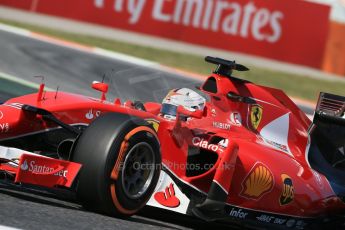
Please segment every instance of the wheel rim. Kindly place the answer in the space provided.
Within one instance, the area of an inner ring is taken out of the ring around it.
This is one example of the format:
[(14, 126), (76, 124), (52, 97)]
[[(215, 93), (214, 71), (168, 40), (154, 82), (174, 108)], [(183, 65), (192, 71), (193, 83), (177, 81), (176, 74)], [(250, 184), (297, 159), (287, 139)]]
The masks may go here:
[(148, 189), (152, 181), (155, 169), (155, 164), (154, 166), (155, 159), (154, 152), (152, 148), (149, 144), (145, 142), (141, 142), (133, 146), (130, 150), (125, 159), (122, 172), (122, 185), (125, 195), (132, 199), (136, 199), (141, 197)]

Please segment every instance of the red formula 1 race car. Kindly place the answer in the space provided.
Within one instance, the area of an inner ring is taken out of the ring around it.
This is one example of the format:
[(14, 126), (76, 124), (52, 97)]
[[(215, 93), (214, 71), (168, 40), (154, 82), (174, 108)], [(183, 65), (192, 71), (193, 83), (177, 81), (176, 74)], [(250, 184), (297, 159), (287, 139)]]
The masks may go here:
[(218, 66), (213, 74), (207, 78), (199, 90), (210, 98), (206, 103), (197, 92), (186, 89), (173, 89), (162, 103), (121, 102), (118, 98), (112, 103), (104, 100), (109, 85), (94, 81), (93, 88), (102, 92), (101, 99), (61, 92), (44, 92), (44, 84), (40, 88), (38, 93), (11, 99), (0, 106), (0, 170), (16, 183), (31, 184), (47, 187), (65, 187), (75, 190), (79, 199), (87, 209), (116, 216), (126, 216), (133, 215), (146, 205), (197, 217), (207, 221), (218, 221), (263, 228), (316, 229), (324, 225), (344, 228), (345, 200), (345, 156), (344, 152), (345, 138), (345, 97), (321, 93), (315, 113), (313, 122), (280, 90), (259, 86), (232, 76), (233, 70), (244, 71), (249, 69), (234, 62), (208, 56), (205, 60)]

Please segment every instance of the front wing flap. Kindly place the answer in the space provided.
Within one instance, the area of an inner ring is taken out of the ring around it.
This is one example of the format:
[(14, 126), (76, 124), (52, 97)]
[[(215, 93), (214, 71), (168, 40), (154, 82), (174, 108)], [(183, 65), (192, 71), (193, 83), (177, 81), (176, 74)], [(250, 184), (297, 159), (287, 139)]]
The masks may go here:
[(17, 182), (32, 184), (47, 187), (62, 186), (67, 187), (71, 187), (73, 182), (77, 175), (81, 167), (81, 165), (77, 163), (66, 161), (34, 155), (23, 154), (20, 158), (19, 164), (16, 175), (15, 179), (15, 183), (19, 183)]
[(74, 162), (73, 162), (56, 159), (30, 152), (15, 148), (0, 146), (0, 171), (4, 172), (9, 175), (12, 175), (15, 183), (25, 183), (37, 185), (45, 187), (53, 187), (58, 186), (71, 187), (82, 165)]

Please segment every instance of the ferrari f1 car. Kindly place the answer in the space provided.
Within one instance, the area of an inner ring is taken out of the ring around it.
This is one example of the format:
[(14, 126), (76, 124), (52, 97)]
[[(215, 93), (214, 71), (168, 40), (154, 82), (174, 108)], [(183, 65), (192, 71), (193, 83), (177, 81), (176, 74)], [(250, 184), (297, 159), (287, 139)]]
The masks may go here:
[(233, 76), (231, 72), (248, 70), (245, 66), (218, 58), (206, 57), (206, 61), (216, 64), (217, 68), (198, 89), (209, 97), (203, 110), (187, 110), (177, 105), (175, 119), (167, 119), (161, 115), (162, 104), (153, 102), (121, 102), (119, 98), (111, 102), (106, 100), (108, 85), (102, 82), (93, 82), (92, 87), (103, 94), (100, 99), (63, 92), (45, 92), (43, 83), (37, 93), (10, 99), (0, 106), (0, 171), (9, 179), (18, 184), (31, 184), (47, 187), (57, 187), (75, 190), (78, 198), (86, 209), (115, 216), (131, 216), (147, 205), (196, 217), (208, 221), (217, 221), (241, 224), (255, 228), (268, 228), (315, 229), (330, 224), (340, 228), (344, 227), (345, 201), (345, 97), (321, 92), (315, 112), (313, 122), (280, 90), (257, 85)]

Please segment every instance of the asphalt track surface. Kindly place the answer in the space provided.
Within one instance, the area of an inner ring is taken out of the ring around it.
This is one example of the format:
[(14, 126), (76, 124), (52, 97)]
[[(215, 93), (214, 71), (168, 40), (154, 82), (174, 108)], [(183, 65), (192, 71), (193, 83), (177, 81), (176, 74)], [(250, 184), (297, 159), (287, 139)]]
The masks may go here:
[(35, 78), (32, 76), (44, 76), (46, 85), (55, 89), (58, 85), (60, 91), (65, 91), (98, 97), (100, 93), (93, 91), (90, 87), (91, 82), (95, 80), (101, 81), (104, 74), (106, 76), (105, 82), (110, 82), (108, 98), (110, 99), (116, 96), (126, 99), (148, 101), (156, 100), (160, 101), (169, 89), (176, 87), (194, 87), (196, 81), (176, 75), (165, 73), (154, 69), (138, 66), (124, 62), (106, 58), (87, 53), (76, 51), (72, 49), (41, 42), (2, 31), (0, 33), (0, 71), (16, 76), (29, 81), (40, 83), (40, 78)]
[[(90, 89), (90, 83), (94, 80), (101, 81), (104, 75), (106, 82), (110, 83), (110, 92), (107, 98), (119, 97), (126, 100), (160, 101), (169, 89), (179, 87), (193, 87), (201, 83), (195, 80), (149, 68), (101, 57), (67, 48), (54, 45), (0, 31), (0, 71), (16, 76), (29, 81), (40, 83), (40, 79), (32, 76), (45, 76), (45, 82), (48, 87), (53, 88), (59, 86), (59, 90), (83, 94), (98, 97), (99, 93)], [(140, 230), (151, 229), (208, 229), (212, 228), (225, 229), (225, 225), (211, 224), (173, 213), (146, 207), (140, 214), (125, 220), (106, 216), (86, 211), (81, 206), (74, 198), (73, 193), (50, 190), (45, 190), (34, 187), (19, 187), (3, 181), (0, 185), (0, 225), (11, 227), (25, 229), (136, 229)], [(14, 93), (0, 93), (0, 100), (4, 101), (14, 95), (21, 94), (13, 89)], [(234, 228), (227, 225), (228, 230)]]

